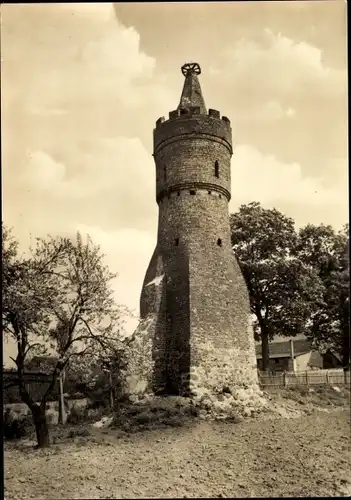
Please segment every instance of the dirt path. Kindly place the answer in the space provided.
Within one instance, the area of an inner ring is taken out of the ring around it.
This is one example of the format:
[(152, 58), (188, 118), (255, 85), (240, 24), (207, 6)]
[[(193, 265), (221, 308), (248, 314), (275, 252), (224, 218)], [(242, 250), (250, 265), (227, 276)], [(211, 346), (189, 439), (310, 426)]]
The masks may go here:
[(347, 495), (351, 493), (350, 415), (342, 408), (329, 413), (317, 411), (310, 415), (292, 419), (264, 420), (250, 420), (238, 424), (202, 422), (188, 428), (157, 430), (122, 437), (115, 431), (94, 430), (90, 438), (72, 440), (55, 445), (49, 450), (34, 451), (25, 443), (5, 446), (5, 498), (9, 500), (78, 498), (247, 497), (267, 497)]

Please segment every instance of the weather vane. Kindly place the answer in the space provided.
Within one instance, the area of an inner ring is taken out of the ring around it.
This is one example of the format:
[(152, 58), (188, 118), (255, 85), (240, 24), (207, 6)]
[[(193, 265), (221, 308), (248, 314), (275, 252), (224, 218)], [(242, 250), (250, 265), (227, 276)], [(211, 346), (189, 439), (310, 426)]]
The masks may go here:
[(199, 64), (197, 63), (185, 63), (181, 68), (182, 73), (185, 77), (186, 76), (189, 74), (196, 73), (194, 74), (200, 75), (201, 73), (201, 69)]

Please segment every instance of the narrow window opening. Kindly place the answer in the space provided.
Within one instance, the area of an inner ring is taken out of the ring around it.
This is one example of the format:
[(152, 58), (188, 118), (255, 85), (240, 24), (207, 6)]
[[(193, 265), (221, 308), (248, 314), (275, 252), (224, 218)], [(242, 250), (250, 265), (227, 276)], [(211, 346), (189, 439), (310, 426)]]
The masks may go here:
[(220, 200), (222, 197), (222, 195), (220, 193), (219, 196)]
[(175, 238), (175, 246), (179, 246), (179, 238)]
[(219, 163), (216, 159), (215, 164), (215, 177), (219, 178)]
[(222, 241), (219, 237), (217, 240), (217, 245), (221, 247), (222, 245)]
[(212, 193), (212, 191), (208, 191), (208, 194), (211, 195)]
[(196, 193), (196, 191), (194, 190), (190, 190), (190, 195), (195, 195)]
[(178, 196), (180, 196), (180, 192), (178, 190), (177, 195)]
[(164, 181), (168, 180), (167, 179), (167, 171), (165, 166), (164, 168)]

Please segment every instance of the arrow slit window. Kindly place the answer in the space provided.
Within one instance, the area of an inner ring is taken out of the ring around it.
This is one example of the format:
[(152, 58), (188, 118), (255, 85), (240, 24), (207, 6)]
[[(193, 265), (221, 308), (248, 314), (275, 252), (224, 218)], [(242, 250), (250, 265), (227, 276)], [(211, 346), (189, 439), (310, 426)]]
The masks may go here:
[(215, 164), (215, 177), (219, 178), (219, 163), (216, 159)]

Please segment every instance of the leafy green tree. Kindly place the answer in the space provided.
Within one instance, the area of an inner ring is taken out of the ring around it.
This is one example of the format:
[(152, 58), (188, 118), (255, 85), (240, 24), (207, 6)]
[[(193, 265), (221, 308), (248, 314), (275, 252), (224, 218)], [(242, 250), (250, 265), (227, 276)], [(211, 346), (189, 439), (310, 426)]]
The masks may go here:
[[(94, 245), (89, 237), (85, 243), (79, 233), (74, 240), (61, 237), (50, 237), (37, 239), (36, 247), (32, 249), (30, 257), (19, 256), (18, 244), (8, 229), (3, 226), (2, 253), (3, 262), (2, 271), (3, 298), (2, 309), (2, 332), (14, 340), (17, 346), (17, 355), (14, 360), (17, 368), (17, 382), (21, 398), (31, 410), (36, 431), (38, 447), (48, 446), (50, 442), (46, 414), (46, 405), (61, 373), (73, 358), (91, 355), (113, 348), (118, 339), (120, 329), (122, 325), (122, 315), (127, 312), (115, 304), (110, 283), (115, 276), (103, 262), (104, 257), (98, 246)], [(58, 356), (50, 372), (50, 382), (39, 403), (34, 401), (26, 387), (24, 374), (27, 360), (33, 355), (44, 355), (48, 353), (49, 348)]]
[(349, 230), (348, 225), (344, 226), (341, 231), (337, 232), (329, 225), (315, 225), (309, 224), (299, 231), (298, 243), (296, 247), (296, 254), (305, 263), (315, 270), (323, 284), (323, 301), (320, 307), (313, 316), (308, 335), (317, 347), (323, 350), (329, 348), (341, 355), (344, 367), (349, 367), (351, 355), (349, 321), (349, 287), (350, 283), (349, 268)]
[(238, 260), (249, 290), (251, 310), (254, 318), (253, 326), (256, 340), (260, 339), (262, 346), (262, 362), (264, 371), (268, 370), (269, 364), (269, 341), (276, 335), (294, 336), (305, 332), (311, 315), (316, 309), (322, 297), (322, 285), (314, 269), (307, 265), (293, 253), (297, 242), (297, 236), (294, 225), (294, 221), (275, 209), (264, 209), (257, 201), (246, 205), (242, 205), (237, 213), (230, 215), (232, 243), (234, 252)]
[(118, 341), (120, 342), (115, 341), (113, 347), (104, 349), (91, 355), (73, 359), (67, 368), (66, 373), (67, 379), (72, 390), (82, 393), (92, 401), (96, 406), (100, 404), (114, 408), (116, 403), (124, 394), (124, 371), (126, 367), (125, 344), (123, 340)]

